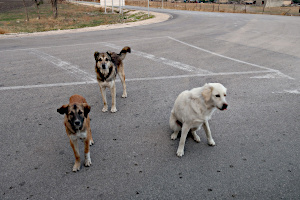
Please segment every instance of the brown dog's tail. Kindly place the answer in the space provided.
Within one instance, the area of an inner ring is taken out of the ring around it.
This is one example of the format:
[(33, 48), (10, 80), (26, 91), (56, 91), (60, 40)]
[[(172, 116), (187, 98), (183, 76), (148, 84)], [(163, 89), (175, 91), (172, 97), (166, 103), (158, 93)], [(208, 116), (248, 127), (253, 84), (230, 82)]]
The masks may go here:
[(119, 54), (121, 60), (124, 60), (127, 52), (130, 53), (131, 53), (131, 48), (127, 46), (125, 46), (121, 51)]

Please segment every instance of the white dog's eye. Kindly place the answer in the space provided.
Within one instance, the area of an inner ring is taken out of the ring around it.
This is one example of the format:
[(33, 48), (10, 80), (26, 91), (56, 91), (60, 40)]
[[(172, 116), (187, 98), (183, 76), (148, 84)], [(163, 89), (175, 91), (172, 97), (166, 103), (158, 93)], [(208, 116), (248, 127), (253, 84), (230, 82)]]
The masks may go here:
[(99, 61), (102, 61), (102, 58), (100, 58)]
[(105, 61), (108, 61), (107, 57), (106, 59), (105, 57)]
[(220, 95), (215, 95), (216, 97), (220, 97)]

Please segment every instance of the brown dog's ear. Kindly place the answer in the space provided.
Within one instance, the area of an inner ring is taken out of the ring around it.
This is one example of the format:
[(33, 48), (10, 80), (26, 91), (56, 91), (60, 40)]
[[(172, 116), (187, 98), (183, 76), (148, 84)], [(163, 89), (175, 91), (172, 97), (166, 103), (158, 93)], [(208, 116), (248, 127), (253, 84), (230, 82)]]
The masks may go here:
[(88, 112), (89, 113), (91, 108), (87, 103), (83, 103), (84, 111), (84, 115), (87, 119)]
[(203, 92), (202, 90), (202, 93), (201, 93), (204, 98), (204, 99), (207, 103), (211, 98), (212, 90), (213, 88), (207, 84), (204, 86)]
[(96, 61), (100, 53), (97, 51), (95, 51), (94, 56), (94, 57)]
[(61, 107), (62, 108), (57, 109), (57, 112), (63, 115), (63, 114), (67, 114), (68, 112), (68, 104), (66, 104)]

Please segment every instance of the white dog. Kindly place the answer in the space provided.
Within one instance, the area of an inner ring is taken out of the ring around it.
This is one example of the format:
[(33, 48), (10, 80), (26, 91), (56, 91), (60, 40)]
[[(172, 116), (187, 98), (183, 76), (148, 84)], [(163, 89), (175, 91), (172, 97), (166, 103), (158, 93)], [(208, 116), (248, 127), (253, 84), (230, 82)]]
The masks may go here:
[(206, 133), (207, 138), (209, 146), (214, 146), (215, 143), (212, 137), (208, 122), (216, 108), (220, 110), (226, 110), (228, 105), (225, 99), (227, 89), (223, 85), (219, 83), (210, 83), (203, 86), (204, 87), (195, 88), (189, 91), (187, 90), (182, 92), (177, 98), (173, 107), (169, 121), (170, 127), (174, 132), (171, 136), (172, 141), (176, 139), (180, 130), (181, 130), (181, 136), (177, 152), (177, 156), (182, 157), (184, 154), (184, 148), (185, 142), (190, 129), (193, 137), (196, 142), (200, 142), (200, 138), (195, 132), (200, 129), (202, 125)]

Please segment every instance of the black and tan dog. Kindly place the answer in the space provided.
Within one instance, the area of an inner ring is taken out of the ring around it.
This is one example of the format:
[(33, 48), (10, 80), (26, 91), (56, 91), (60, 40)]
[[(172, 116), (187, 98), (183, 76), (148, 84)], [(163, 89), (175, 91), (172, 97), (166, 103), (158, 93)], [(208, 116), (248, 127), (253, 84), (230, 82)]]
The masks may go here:
[(131, 52), (131, 48), (127, 46), (123, 48), (119, 54), (113, 52), (99, 53), (97, 50), (94, 54), (94, 57), (96, 62), (95, 67), (95, 71), (97, 75), (97, 79), (102, 97), (104, 105), (103, 109), (101, 110), (104, 112), (108, 111), (108, 107), (106, 97), (106, 87), (110, 88), (112, 100), (112, 103), (111, 112), (115, 112), (117, 111), (116, 106), (116, 86), (115, 81), (117, 73), (118, 74), (121, 80), (123, 87), (123, 93), (122, 97), (125, 98), (127, 97), (126, 87), (125, 80), (125, 75), (123, 61), (125, 58), (127, 52)]
[(64, 105), (56, 110), (61, 114), (65, 114), (64, 121), (66, 132), (70, 140), (70, 144), (74, 152), (75, 158), (75, 163), (73, 167), (73, 171), (75, 172), (80, 170), (80, 155), (78, 145), (78, 139), (84, 140), (85, 146), (85, 166), (89, 167), (92, 163), (91, 164), (90, 151), (90, 145), (94, 144), (92, 137), (90, 125), (90, 119), (89, 117), (90, 107), (84, 97), (76, 94), (71, 96), (68, 104)]

